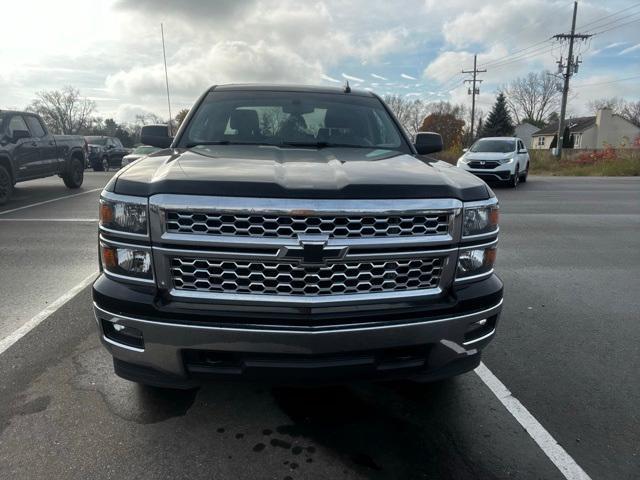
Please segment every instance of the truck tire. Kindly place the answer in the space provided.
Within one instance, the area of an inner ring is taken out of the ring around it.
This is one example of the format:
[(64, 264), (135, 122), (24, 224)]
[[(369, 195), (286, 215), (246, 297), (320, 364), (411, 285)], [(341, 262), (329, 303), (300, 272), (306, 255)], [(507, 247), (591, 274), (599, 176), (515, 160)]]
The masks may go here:
[(519, 166), (516, 166), (515, 174), (511, 175), (509, 182), (508, 180), (508, 186), (515, 189), (518, 185), (520, 180)]
[(84, 176), (84, 166), (81, 160), (77, 158), (72, 158), (70, 162), (69, 167), (62, 177), (64, 182), (65, 186), (71, 189), (75, 189), (80, 187), (82, 185)]
[(521, 175), (520, 179), (520, 183), (526, 183), (527, 181), (529, 168), (529, 164), (528, 162), (524, 173), (522, 174)]
[(0, 164), (0, 205), (4, 205), (8, 201), (11, 196), (13, 192), (14, 185), (13, 180), (9, 171), (5, 166)]

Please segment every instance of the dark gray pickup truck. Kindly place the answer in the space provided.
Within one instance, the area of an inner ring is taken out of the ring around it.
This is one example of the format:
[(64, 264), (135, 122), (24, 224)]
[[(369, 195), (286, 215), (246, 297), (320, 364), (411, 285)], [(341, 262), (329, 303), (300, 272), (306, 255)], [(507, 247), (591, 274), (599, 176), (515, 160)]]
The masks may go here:
[(6, 203), (12, 195), (15, 183), (23, 181), (56, 175), (61, 177), (68, 188), (79, 188), (83, 182), (86, 153), (86, 144), (82, 136), (60, 135), (54, 135), (50, 134), (41, 118), (34, 113), (26, 112), (0, 110), (0, 205)]
[(422, 133), (412, 142), (382, 100), (371, 92), (314, 87), (231, 85), (209, 88), (187, 116), (175, 138), (168, 138), (166, 126), (143, 127), (142, 142), (163, 149), (121, 169), (101, 193), (99, 239), (101, 275), (93, 285), (94, 311), (102, 341), (113, 356), (116, 374), (144, 384), (190, 388), (209, 378), (239, 377), (290, 383), (350, 379), (402, 377), (424, 381), (453, 376), (477, 367), (482, 350), (495, 335), (502, 304), (502, 283), (493, 270), (498, 238), (498, 201), (489, 187), (474, 175), (424, 155), (440, 150), (443, 142), (438, 134)]

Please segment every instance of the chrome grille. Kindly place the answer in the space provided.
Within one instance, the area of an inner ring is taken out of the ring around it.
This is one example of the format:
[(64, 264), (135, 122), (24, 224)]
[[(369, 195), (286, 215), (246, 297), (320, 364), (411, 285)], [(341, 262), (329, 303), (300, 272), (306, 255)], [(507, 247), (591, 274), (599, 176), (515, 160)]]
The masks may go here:
[(359, 215), (337, 216), (331, 215), (301, 216), (266, 214), (255, 215), (218, 212), (195, 212), (168, 210), (166, 214), (166, 231), (170, 233), (179, 233), (270, 238), (296, 238), (301, 234), (324, 234), (332, 238), (400, 237), (407, 236), (423, 236), (446, 235), (449, 231), (449, 212), (430, 212), (419, 215)]
[(414, 259), (380, 260), (332, 263), (322, 266), (303, 266), (293, 263), (235, 260), (225, 260), (182, 256), (170, 258), (170, 271), (174, 288), (181, 290), (206, 292), (286, 295), (332, 295), (431, 289), (438, 287), (445, 259), (441, 257)]

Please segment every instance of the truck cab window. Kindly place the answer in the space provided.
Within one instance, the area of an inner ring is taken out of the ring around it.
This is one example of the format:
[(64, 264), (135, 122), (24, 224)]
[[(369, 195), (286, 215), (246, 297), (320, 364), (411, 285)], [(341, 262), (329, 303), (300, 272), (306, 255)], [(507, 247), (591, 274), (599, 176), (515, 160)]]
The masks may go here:
[(7, 133), (9, 137), (13, 137), (14, 131), (18, 130), (29, 131), (29, 130), (22, 116), (17, 115), (12, 117), (9, 123), (8, 131)]
[(37, 118), (32, 116), (26, 116), (26, 123), (28, 124), (30, 132), (34, 137), (41, 138), (46, 135), (45, 131)]

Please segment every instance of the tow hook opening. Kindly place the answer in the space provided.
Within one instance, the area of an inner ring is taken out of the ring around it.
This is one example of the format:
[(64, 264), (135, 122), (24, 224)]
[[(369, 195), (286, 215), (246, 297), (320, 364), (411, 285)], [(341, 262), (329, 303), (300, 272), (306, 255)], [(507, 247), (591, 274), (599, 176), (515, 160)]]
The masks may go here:
[(102, 327), (105, 337), (117, 343), (136, 348), (144, 349), (144, 341), (142, 331), (136, 328), (113, 322), (103, 319), (101, 319)]

